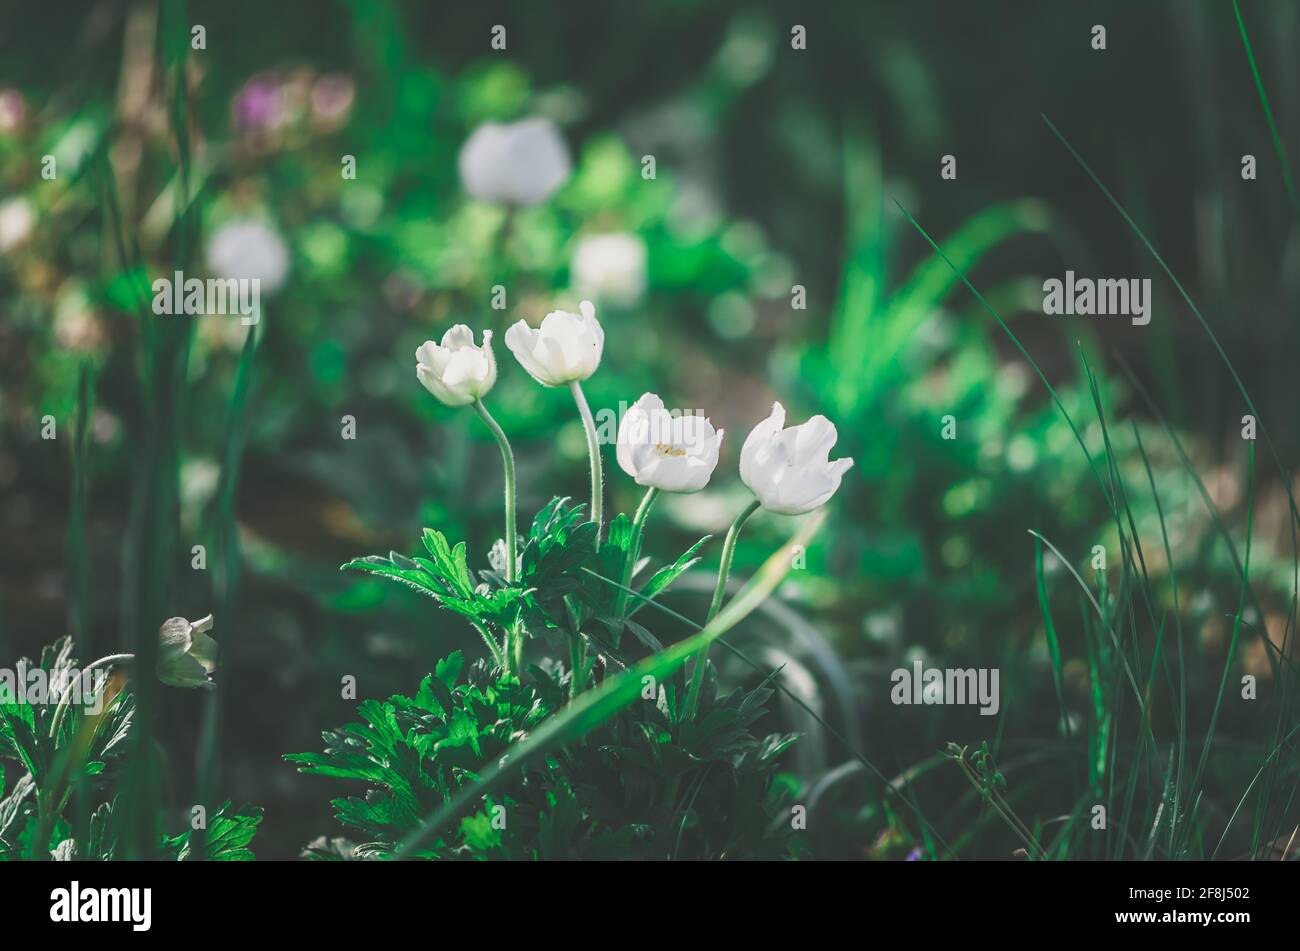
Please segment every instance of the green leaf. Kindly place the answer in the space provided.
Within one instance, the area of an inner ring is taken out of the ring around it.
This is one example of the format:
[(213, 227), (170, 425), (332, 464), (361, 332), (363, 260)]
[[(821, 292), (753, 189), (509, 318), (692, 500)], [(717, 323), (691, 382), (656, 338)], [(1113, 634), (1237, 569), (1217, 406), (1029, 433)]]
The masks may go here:
[[(262, 809), (253, 807), (242, 807), (234, 813), (228, 813), (231, 804), (228, 800), (208, 819), (203, 856), (209, 861), (251, 861), (255, 859), (254, 853), (248, 848), (262, 819)], [(175, 837), (163, 837), (160, 846), (164, 854), (173, 856), (176, 860), (184, 861), (191, 857), (190, 839), (193, 831), (187, 831)]]
[[(706, 535), (694, 544), (673, 563), (658, 570), (650, 579), (640, 593), (645, 599), (651, 599), (666, 589), (680, 576), (700, 561), (696, 553), (714, 536)], [(630, 616), (643, 608), (647, 602), (638, 600), (628, 613)]]

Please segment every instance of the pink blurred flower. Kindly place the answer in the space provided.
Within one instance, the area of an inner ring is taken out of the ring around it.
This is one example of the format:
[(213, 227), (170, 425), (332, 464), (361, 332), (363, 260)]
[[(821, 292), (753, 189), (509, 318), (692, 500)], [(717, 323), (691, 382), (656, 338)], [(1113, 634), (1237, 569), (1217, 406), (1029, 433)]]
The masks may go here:
[(283, 93), (276, 78), (268, 74), (260, 74), (251, 78), (236, 95), (232, 103), (232, 114), (235, 126), (243, 131), (262, 132), (274, 131), (284, 123), (286, 111)]
[(27, 113), (26, 103), (20, 92), (12, 88), (0, 89), (0, 132), (7, 133), (16, 130), (22, 123)]

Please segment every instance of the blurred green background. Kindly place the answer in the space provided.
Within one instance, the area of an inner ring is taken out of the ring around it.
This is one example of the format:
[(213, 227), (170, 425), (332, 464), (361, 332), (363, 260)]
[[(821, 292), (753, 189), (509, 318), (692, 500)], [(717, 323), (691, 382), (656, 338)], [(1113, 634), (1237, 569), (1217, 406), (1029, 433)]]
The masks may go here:
[[(655, 390), (672, 406), (700, 408), (729, 433), (710, 489), (660, 503), (646, 548), (665, 555), (727, 525), (745, 498), (734, 468), (743, 436), (780, 398), (796, 422), (821, 411), (840, 426), (837, 454), (855, 457), (828, 526), (775, 605), (744, 632), (772, 667), (914, 797), (963, 854), (1006, 856), (1017, 843), (981, 817), (972, 789), (937, 754), (947, 741), (997, 743), (1003, 768), (1037, 817), (1069, 812), (1083, 764), (1066, 720), (1088, 717), (1091, 690), (1078, 591), (1051, 556), (1044, 565), (1064, 657), (1058, 700), (1036, 582), (1034, 528), (1084, 570), (1097, 543), (1119, 562), (1115, 522), (1072, 433), (1026, 360), (896, 207), (903, 204), (982, 291), (1056, 387), (1100, 468), (1109, 457), (1128, 484), (1151, 586), (1182, 624), (1193, 718), (1207, 719), (1228, 650), (1240, 581), (1164, 419), (1241, 548), (1247, 500), (1242, 398), (1223, 359), (1143, 245), (1040, 118), (1047, 115), (1130, 211), (1205, 314), (1285, 461), (1300, 455), (1294, 379), (1300, 293), (1296, 215), (1229, 2), (867, 3), (443, 4), (385, 1), (162, 4), (163, 12), (206, 27), (206, 49), (161, 58), (158, 4), (109, 1), (0, 5), (0, 659), (74, 632), (87, 660), (133, 641), (131, 625), (216, 611), (224, 697), (220, 784), (226, 797), (265, 805), (258, 855), (287, 858), (332, 826), (327, 791), (279, 760), (349, 715), (339, 678), (354, 674), (362, 698), (407, 690), (448, 649), (479, 650), (470, 628), (409, 592), (337, 572), (355, 554), (411, 550), (422, 525), (468, 541), (480, 563), (500, 524), (498, 449), (472, 415), (442, 408), (414, 380), (414, 349), (456, 322), (497, 330), (591, 296), (607, 334), (605, 361), (586, 389), (596, 411)], [(257, 243), (288, 261), (265, 308), (245, 406), (232, 417), (243, 460), (231, 466), (232, 401), (246, 330), (235, 318), (200, 318), (183, 344), (138, 316), (132, 290), (184, 261), (193, 275), (250, 219)], [(544, 204), (515, 212), (465, 196), (456, 169), (460, 147), (479, 122), (536, 115), (558, 123), (573, 155), (573, 176)], [(555, 495), (585, 495), (584, 436), (567, 393), (537, 388), (502, 348), (493, 408), (519, 455), (522, 513)], [(789, 763), (809, 792), (836, 803), (835, 819), (813, 829), (820, 854), (901, 858), (919, 845), (915, 827), (868, 804), (846, 751), (792, 706), (775, 714), (808, 733)], [(1248, 624), (1281, 644), (1293, 606), (1288, 480), (1259, 447)], [(1300, 154), (1299, 6), (1286, 0), (1241, 5), (1285, 149)], [(891, 706), (889, 672), (917, 657), (929, 664), (1002, 668), (1002, 712), (995, 722), (960, 708)], [(1041, 282), (1070, 268), (1082, 276), (1152, 278), (1153, 321), (1043, 317)], [(141, 473), (164, 404), (177, 437), (176, 535), (149, 560), (138, 551)], [(178, 815), (193, 794), (202, 700), (164, 690), (158, 731), (171, 764), (165, 801)], [(1208, 796), (1229, 812), (1263, 746), (1267, 714), (1229, 703)], [(84, 446), (85, 539), (77, 539), (73, 448), (81, 374), (94, 384)], [(736, 561), (742, 576), (790, 533), (789, 520), (767, 515), (751, 523)], [(1243, 635), (1231, 669), (1275, 677), (1262, 637)], [(608, 511), (629, 511), (640, 495), (607, 454)], [(1096, 370), (1114, 444), (1108, 457), (1081, 359)], [(238, 589), (221, 558), (223, 525), (238, 527)], [(705, 571), (674, 606), (700, 614), (712, 580)], [(1171, 601), (1160, 528), (1168, 522), (1181, 598)], [(1134, 435), (1140, 431), (1163, 509), (1157, 513)], [(191, 569), (193, 544), (208, 546), (208, 570)], [(1258, 159), (1258, 181), (1241, 180), (1245, 153)], [(493, 25), (506, 25), (507, 50), (490, 48)], [(1106, 25), (1107, 49), (1090, 47), (1092, 25)], [(509, 308), (491, 309), (494, 284), (507, 287)], [(356, 417), (357, 440), (340, 439), (342, 416)], [(943, 155), (956, 156), (957, 179), (940, 179)], [(793, 25), (806, 27), (807, 49), (791, 49)], [(43, 416), (57, 420), (58, 439), (41, 439)]]

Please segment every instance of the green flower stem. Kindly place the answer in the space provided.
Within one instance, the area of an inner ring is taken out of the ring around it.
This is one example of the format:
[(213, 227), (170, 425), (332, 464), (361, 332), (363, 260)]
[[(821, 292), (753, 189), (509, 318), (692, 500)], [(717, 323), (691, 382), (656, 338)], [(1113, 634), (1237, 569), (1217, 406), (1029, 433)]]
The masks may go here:
[(582, 605), (577, 603), (572, 595), (564, 595), (564, 611), (568, 614), (569, 629), (572, 633), (569, 638), (569, 699), (572, 699), (586, 689), (586, 644), (582, 638)]
[[(724, 542), (718, 576), (713, 597), (706, 619), (706, 625), (714, 619), (721, 609), (729, 576), (730, 568), (739, 534), (744, 524), (759, 509), (760, 503), (756, 498), (738, 515), (730, 527)], [(695, 659), (691, 682), (687, 696), (685, 712), (688, 717), (693, 717), (697, 708), (698, 700), (708, 656), (707, 646)]]
[(760, 503), (756, 498), (740, 513), (732, 524), (724, 541), (718, 577), (713, 597), (706, 620), (706, 624), (714, 619), (720, 610), (723, 602), (731, 564), (739, 534), (744, 524), (759, 509)]
[(586, 433), (590, 461), (591, 477), (591, 495), (590, 520), (597, 525), (595, 546), (599, 551), (602, 522), (602, 504), (603, 482), (599, 442), (593, 415), (579, 383), (577, 380), (570, 382), (569, 386), (580, 413)]
[(496, 665), (503, 670), (509, 672), (509, 666), (506, 659), (509, 648), (510, 634), (506, 632), (504, 646), (498, 645), (488, 628), (476, 619), (470, 618), (470, 622), (480, 635), (488, 649)]
[(633, 521), (620, 588), (617, 592), (614, 616), (620, 619), (624, 618), (632, 579), (636, 563), (639, 558), (644, 525), (651, 507), (660, 492), (656, 487), (649, 487), (637, 509)]
[(523, 657), (525, 634), (522, 621), (517, 620), (512, 626), (511, 636), (513, 641), (513, 673), (517, 676), (521, 676), (523, 671)]
[(514, 457), (509, 443), (503, 431), (486, 408), (481, 399), (476, 399), (473, 405), (477, 413), (487, 426), (500, 446), (503, 461), (504, 478), (505, 537), (506, 559), (506, 581), (512, 583), (517, 580), (516, 563), (516, 483)]
[(570, 639), (570, 662), (571, 668), (570, 691), (570, 700), (574, 699), (585, 689), (586, 669), (586, 648), (580, 630), (575, 630), (574, 634)]

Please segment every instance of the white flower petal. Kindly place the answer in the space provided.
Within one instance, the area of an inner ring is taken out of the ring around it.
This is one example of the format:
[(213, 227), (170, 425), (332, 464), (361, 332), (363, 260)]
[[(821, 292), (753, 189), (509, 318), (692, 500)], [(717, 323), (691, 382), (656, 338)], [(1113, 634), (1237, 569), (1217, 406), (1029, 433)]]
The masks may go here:
[(772, 436), (780, 432), (785, 422), (785, 410), (781, 403), (775, 402), (769, 417), (757, 424), (746, 439), (741, 450), (739, 469), (742, 480), (751, 490), (755, 490), (757, 457), (767, 446)]
[(449, 349), (459, 349), (474, 346), (474, 333), (466, 324), (455, 324), (445, 332), (441, 342), (441, 347)]

